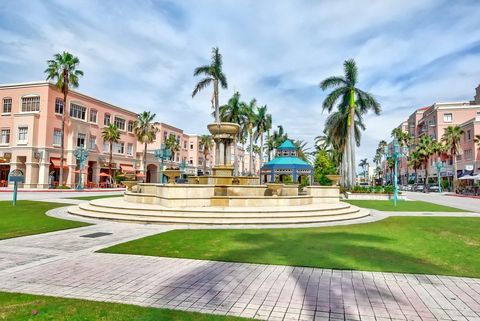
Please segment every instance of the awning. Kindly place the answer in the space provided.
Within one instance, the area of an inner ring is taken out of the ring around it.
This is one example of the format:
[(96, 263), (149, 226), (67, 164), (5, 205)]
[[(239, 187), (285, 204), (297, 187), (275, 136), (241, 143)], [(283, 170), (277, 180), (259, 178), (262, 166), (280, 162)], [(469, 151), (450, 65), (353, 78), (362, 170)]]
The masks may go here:
[(133, 165), (129, 164), (120, 164), (121, 171), (125, 173), (135, 173), (135, 169), (134, 169)]
[[(51, 157), (50, 160), (51, 163), (53, 164), (54, 168), (59, 169), (60, 167), (60, 158), (57, 158)], [(63, 168), (66, 169), (68, 169), (68, 166), (66, 164), (66, 160), (64, 159), (63, 165), (64, 164)]]

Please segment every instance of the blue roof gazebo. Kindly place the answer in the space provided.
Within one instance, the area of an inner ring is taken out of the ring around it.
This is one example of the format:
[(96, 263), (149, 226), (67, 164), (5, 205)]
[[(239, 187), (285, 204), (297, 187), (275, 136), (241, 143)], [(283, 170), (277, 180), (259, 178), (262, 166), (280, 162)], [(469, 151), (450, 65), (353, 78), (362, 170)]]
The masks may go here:
[(275, 182), (276, 175), (279, 177), (279, 181), (282, 182), (285, 175), (290, 175), (294, 182), (298, 182), (301, 176), (309, 177), (311, 183), (312, 181), (313, 167), (307, 162), (299, 158), (298, 156), (296, 147), (291, 140), (287, 139), (278, 148), (276, 158), (266, 163), (262, 166), (260, 171), (262, 179), (262, 181), (271, 182)]

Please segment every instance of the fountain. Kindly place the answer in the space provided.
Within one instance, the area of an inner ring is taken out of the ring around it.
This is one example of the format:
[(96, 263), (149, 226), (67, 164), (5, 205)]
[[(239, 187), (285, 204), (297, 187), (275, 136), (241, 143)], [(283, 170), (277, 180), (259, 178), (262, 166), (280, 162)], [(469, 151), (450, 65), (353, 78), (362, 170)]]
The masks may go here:
[(83, 203), (69, 208), (70, 214), (96, 218), (148, 223), (192, 225), (231, 225), (235, 226), (254, 225), (262, 226), (309, 225), (323, 222), (353, 219), (369, 215), (368, 211), (339, 201), (339, 186), (306, 186), (306, 193), (299, 195), (298, 185), (277, 183), (259, 184), (259, 177), (234, 176), (234, 167), (231, 163), (231, 147), (239, 128), (238, 124), (222, 122), (207, 125), (215, 143), (215, 164), (212, 175), (190, 177), (187, 184), (175, 184), (175, 178), (179, 175), (178, 171), (164, 172), (169, 179), (169, 184), (139, 183), (133, 188), (131, 187), (126, 191), (122, 200), (106, 198)]

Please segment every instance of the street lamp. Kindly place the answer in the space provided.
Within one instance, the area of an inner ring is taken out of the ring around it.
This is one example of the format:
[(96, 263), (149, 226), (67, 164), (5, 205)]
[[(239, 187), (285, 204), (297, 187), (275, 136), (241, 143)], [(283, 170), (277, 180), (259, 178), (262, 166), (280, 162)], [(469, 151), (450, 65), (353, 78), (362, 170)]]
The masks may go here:
[(438, 179), (437, 177), (438, 183), (438, 188), (440, 193), (442, 192), (441, 183), (441, 171), (445, 166), (443, 162), (439, 159), (436, 163), (435, 161), (435, 166), (437, 170)]
[(392, 143), (392, 147), (391, 149), (387, 146), (386, 145), (384, 153), (386, 158), (392, 158), (394, 161), (394, 180), (393, 184), (394, 190), (394, 206), (396, 207), (398, 199), (398, 160), (406, 156), (406, 149), (401, 147), (397, 139), (395, 138)]
[(160, 162), (160, 183), (164, 184), (163, 173), (163, 166), (164, 160), (171, 158), (171, 156), (172, 154), (170, 149), (167, 148), (166, 149), (164, 144), (161, 144), (161, 148), (159, 149), (154, 150), (154, 155)]
[(80, 147), (76, 148), (73, 154), (79, 164), (79, 178), (78, 183), (76, 189), (83, 189), (82, 178), (83, 169), (85, 160), (87, 159), (89, 155), (89, 151), (83, 147), (83, 143)]

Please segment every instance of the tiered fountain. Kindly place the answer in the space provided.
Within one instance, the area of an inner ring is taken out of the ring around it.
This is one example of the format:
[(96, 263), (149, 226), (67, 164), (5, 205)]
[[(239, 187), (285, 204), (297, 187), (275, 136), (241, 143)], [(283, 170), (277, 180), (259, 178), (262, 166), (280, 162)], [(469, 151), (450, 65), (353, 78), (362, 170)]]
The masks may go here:
[(122, 200), (115, 198), (98, 199), (68, 208), (71, 214), (103, 219), (120, 220), (147, 223), (194, 225), (233, 225), (237, 226), (250, 225), (272, 226), (277, 225), (310, 225), (322, 222), (353, 219), (363, 217), (369, 214), (366, 210), (341, 202), (339, 198), (339, 188), (335, 186), (308, 186), (306, 195), (299, 195), (297, 185), (258, 185), (259, 177), (235, 177), (230, 152), (239, 128), (236, 123), (209, 123), (208, 128), (215, 142), (215, 163), (212, 176), (201, 176), (189, 178), (188, 184), (168, 184), (140, 183), (126, 191)]

